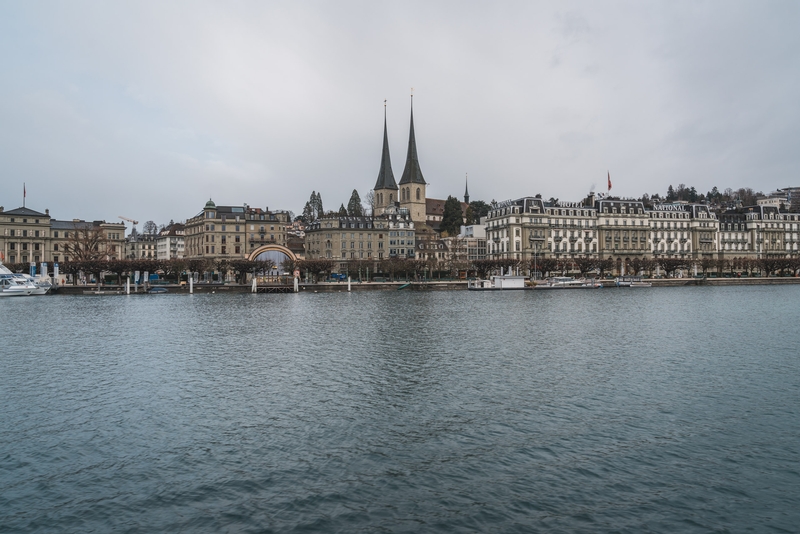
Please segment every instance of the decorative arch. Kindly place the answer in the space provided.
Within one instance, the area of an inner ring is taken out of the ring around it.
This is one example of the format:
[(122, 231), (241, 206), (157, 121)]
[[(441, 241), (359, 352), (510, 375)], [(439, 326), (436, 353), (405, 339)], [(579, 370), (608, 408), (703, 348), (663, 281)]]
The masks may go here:
[(280, 252), (284, 254), (295, 262), (298, 258), (292, 251), (286, 247), (280, 245), (274, 244), (269, 244), (260, 247), (251, 252), (248, 257), (248, 261), (254, 261), (261, 253), (271, 251), (276, 251)]

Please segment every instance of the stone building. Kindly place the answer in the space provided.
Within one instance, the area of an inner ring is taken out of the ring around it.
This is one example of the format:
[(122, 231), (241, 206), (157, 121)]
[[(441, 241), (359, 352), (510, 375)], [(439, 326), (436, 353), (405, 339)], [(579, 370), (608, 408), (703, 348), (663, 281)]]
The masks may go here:
[(649, 259), (662, 257), (682, 259), (692, 263), (707, 259), (757, 259), (771, 256), (782, 257), (800, 254), (800, 214), (788, 212), (772, 205), (760, 205), (726, 210), (717, 214), (705, 204), (682, 202), (645, 206), (641, 201), (612, 198), (597, 198), (592, 194), (581, 203), (544, 202), (540, 197), (526, 197), (494, 204), (486, 220), (487, 244), (487, 257), (494, 259), (514, 259), (529, 261), (535, 256), (562, 258), (593, 256), (614, 261), (615, 270), (620, 273), (628, 262), (635, 259)]
[(177, 223), (173, 223), (160, 231), (156, 239), (156, 246), (157, 254), (156, 256), (159, 260), (180, 259), (184, 258), (185, 250), (185, 228), (183, 224)]
[(338, 216), (322, 218), (306, 226), (305, 258), (310, 259), (329, 259), (337, 261), (340, 273), (348, 270), (347, 263), (357, 261), (377, 262), (381, 260), (395, 257), (400, 258), (412, 258), (416, 255), (414, 249), (415, 235), (414, 224), (407, 209), (387, 207), (380, 216), (372, 217), (358, 217)]
[(140, 259), (153, 260), (158, 259), (157, 248), (157, 235), (153, 234), (139, 233), (134, 227), (129, 235), (125, 238), (125, 253), (124, 257), (127, 259)]
[(106, 221), (60, 220), (53, 219), (47, 209), (42, 213), (26, 207), (5, 211), (0, 206), (0, 249), (5, 263), (55, 263), (75, 260), (74, 248), (86, 244), (85, 235), (92, 234), (96, 255), (103, 259), (120, 259), (124, 253), (124, 239), (125, 227), (123, 223), (107, 223)]
[(800, 253), (800, 241), (798, 237), (800, 214), (780, 211), (776, 206), (757, 205), (724, 212), (719, 215), (718, 245), (721, 257), (726, 259), (735, 258), (755, 259), (764, 256), (777, 256), (794, 255)]
[(3, 254), (3, 263), (12, 263), (47, 262), (52, 261), (51, 249), (52, 245), (50, 226), (51, 219), (48, 209), (43, 213), (24, 207), (6, 211), (0, 206), (0, 250)]
[(185, 257), (190, 258), (221, 259), (252, 259), (262, 250), (277, 250), (285, 253), (290, 251), (286, 246), (287, 228), (291, 223), (288, 212), (249, 207), (246, 203), (242, 206), (218, 206), (210, 199), (200, 213), (186, 221), (184, 238), (185, 246)]
[(93, 221), (87, 221), (79, 219), (67, 220), (61, 220), (51, 219), (52, 253), (51, 260), (55, 263), (62, 261), (79, 260), (86, 257), (86, 253), (77, 253), (75, 249), (79, 247), (85, 247), (88, 241), (96, 239), (95, 248), (96, 254), (87, 256), (94, 256), (98, 259), (109, 260), (123, 259), (125, 251), (125, 223), (107, 222), (103, 220)]

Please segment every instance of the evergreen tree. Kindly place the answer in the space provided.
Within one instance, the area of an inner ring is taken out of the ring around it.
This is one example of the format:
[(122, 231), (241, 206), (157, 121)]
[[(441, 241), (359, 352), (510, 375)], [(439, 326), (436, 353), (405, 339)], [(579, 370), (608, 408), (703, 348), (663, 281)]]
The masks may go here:
[(363, 209), (360, 197), (356, 189), (354, 189), (347, 207), (347, 212), (349, 216), (363, 216)]
[(469, 206), (472, 210), (473, 216), (473, 224), (478, 224), (481, 217), (486, 217), (491, 208), (491, 206), (485, 202), (480, 200), (470, 201)]
[(467, 225), (471, 225), (475, 224), (475, 221), (474, 212), (471, 205), (470, 204), (467, 208), (466, 213), (466, 219), (465, 224)]
[(669, 202), (676, 200), (677, 200), (677, 196), (674, 189), (672, 185), (671, 184), (668, 188), (666, 197), (666, 201)]
[(321, 194), (319, 193), (312, 192), (312, 200), (311, 198), (312, 206), (315, 211), (315, 220), (323, 216), (324, 212)]
[(348, 212), (344, 205), (345, 204), (341, 204), (339, 209), (338, 211), (338, 215), (340, 216), (344, 216), (344, 217), (348, 216)]
[(448, 196), (444, 206), (444, 210), (442, 220), (440, 226), (440, 232), (449, 236), (455, 236), (459, 234), (461, 224), (463, 226), (463, 216), (460, 202), (456, 197)]
[(314, 220), (314, 210), (312, 206), (310, 201), (306, 201), (302, 214), (300, 217), (304, 224), (311, 224)]

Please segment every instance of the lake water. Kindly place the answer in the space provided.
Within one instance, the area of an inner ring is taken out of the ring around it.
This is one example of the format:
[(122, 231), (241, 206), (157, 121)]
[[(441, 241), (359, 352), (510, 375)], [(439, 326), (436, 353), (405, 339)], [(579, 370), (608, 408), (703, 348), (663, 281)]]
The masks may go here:
[(57, 296), (0, 300), (0, 532), (697, 532), (797, 532), (800, 527), (800, 286), (750, 286), (531, 292), (371, 292), (265, 295)]

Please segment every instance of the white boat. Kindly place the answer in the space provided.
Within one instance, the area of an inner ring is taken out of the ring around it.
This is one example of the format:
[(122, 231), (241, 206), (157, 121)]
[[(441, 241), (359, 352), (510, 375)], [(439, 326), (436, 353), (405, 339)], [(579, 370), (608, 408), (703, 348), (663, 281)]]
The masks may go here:
[(10, 277), (16, 280), (21, 284), (32, 289), (30, 295), (43, 295), (49, 292), (52, 287), (49, 277), (43, 276), (32, 277), (31, 275), (23, 273), (14, 273), (7, 268), (0, 261), (0, 276), (6, 277)]
[(469, 280), (467, 289), (475, 291), (482, 290), (515, 290), (528, 289), (525, 276), (513, 275), (511, 266), (509, 267), (507, 274), (503, 274), (502, 269), (500, 275), (494, 275), (488, 279)]
[(0, 297), (17, 296), (30, 296), (36, 288), (36, 286), (32, 284), (28, 284), (21, 279), (14, 276), (3, 273), (0, 273)]
[(526, 278), (523, 276), (516, 276), (505, 275), (501, 276), (493, 276), (489, 279), (483, 279), (469, 280), (467, 289), (474, 291), (497, 290), (516, 290), (529, 289), (526, 285)]
[(639, 276), (622, 276), (615, 279), (615, 285), (618, 287), (652, 287), (652, 283), (645, 281)]
[(552, 277), (541, 284), (537, 284), (534, 289), (588, 289), (603, 288), (602, 284), (593, 279), (576, 279), (573, 277)]
[(48, 293), (52, 288), (52, 284), (49, 279), (49, 277), (41, 276), (32, 277), (28, 274), (23, 273), (18, 275), (25, 279), (27, 282), (32, 284), (36, 286), (36, 288), (32, 294), (33, 295), (44, 295)]

